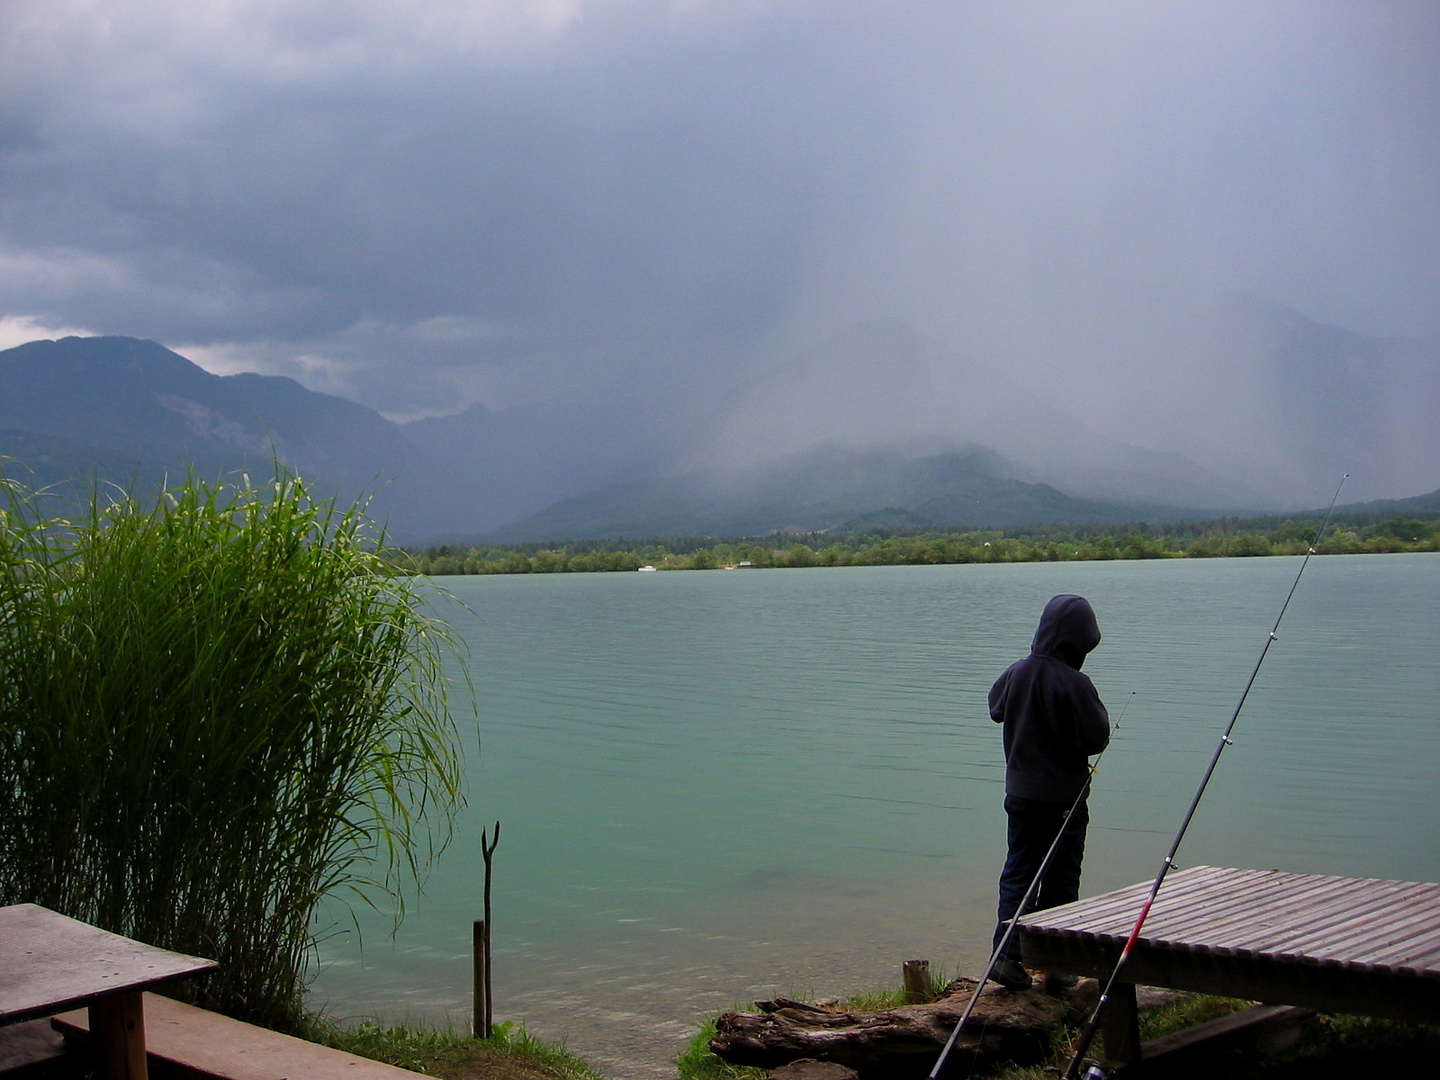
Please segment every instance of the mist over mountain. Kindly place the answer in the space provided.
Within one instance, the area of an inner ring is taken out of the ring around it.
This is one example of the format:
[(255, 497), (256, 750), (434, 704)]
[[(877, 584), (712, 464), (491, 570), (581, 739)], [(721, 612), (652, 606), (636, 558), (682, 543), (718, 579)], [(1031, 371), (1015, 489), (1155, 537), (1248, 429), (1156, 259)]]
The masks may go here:
[(671, 436), (663, 420), (647, 407), (631, 399), (585, 402), (535, 403), (491, 412), (479, 404), (455, 415), (411, 421), (398, 429), (423, 458), (424, 476), (415, 478), (413, 484), (432, 492), (416, 522), (405, 527), (408, 532), (423, 531), (426, 536), (475, 535), (529, 516), (558, 501), (579, 496), (622, 477), (655, 472), (667, 457)]
[(1434, 489), (1440, 481), (1440, 339), (1369, 336), (1311, 322), (1284, 309), (1236, 296), (1119, 304), (1113, 292), (1108, 306), (1078, 311), (1059, 306), (1026, 348), (1069, 350), (1082, 374), (1041, 387), (1023, 377), (1018, 346), (977, 338), (956, 349), (894, 317), (860, 322), (737, 383), (706, 413), (689, 401), (668, 409), (637, 396), (545, 401), (396, 423), (362, 405), (308, 389), (290, 378), (253, 374), (213, 375), (157, 343), (117, 337), (36, 341), (0, 353), (0, 452), (33, 469), (37, 484), (90, 476), (149, 488), (192, 463), (205, 476), (266, 468), (271, 452), (325, 493), (372, 494), (372, 507), (399, 543), (477, 539), (533, 540), (628, 535), (728, 535), (883, 524), (949, 528), (1172, 519), (1212, 514), (1273, 512), (1322, 504), (1343, 470), (1355, 475), (1346, 493), (1358, 499), (1399, 497)]
[(742, 473), (767, 460), (787, 457), (821, 444), (856, 450), (884, 449), (915, 458), (971, 445), (987, 446), (1004, 457), (1003, 475), (1032, 482), (1051, 482), (1074, 496), (1181, 506), (1241, 507), (1273, 502), (1277, 497), (1173, 453), (1132, 445), (1103, 433), (1004, 372), (922, 336), (898, 318), (861, 323), (736, 388), (724, 399), (693, 460), (716, 463), (721, 472)]
[(916, 456), (894, 450), (822, 446), (743, 469), (699, 470), (676, 477), (654, 477), (625, 481), (558, 504), (489, 534), (494, 541), (660, 536), (733, 536), (859, 529), (1009, 527), (1060, 522), (1077, 524), (1193, 517), (1203, 513), (1193, 507), (1079, 498), (1065, 494), (1050, 485), (1016, 480), (1012, 464), (986, 448), (972, 446)]
[(1036, 316), (1007, 323), (1003, 332), (979, 327), (972, 346), (1094, 430), (1124, 443), (1175, 452), (1233, 480), (1241, 480), (1281, 505), (1310, 505), (1345, 472), (1351, 472), (1357, 498), (1396, 497), (1435, 487), (1440, 469), (1440, 337), (1363, 334), (1306, 318), (1290, 309), (1246, 295), (1104, 282), (1081, 287), (1071, 282), (1036, 290)]

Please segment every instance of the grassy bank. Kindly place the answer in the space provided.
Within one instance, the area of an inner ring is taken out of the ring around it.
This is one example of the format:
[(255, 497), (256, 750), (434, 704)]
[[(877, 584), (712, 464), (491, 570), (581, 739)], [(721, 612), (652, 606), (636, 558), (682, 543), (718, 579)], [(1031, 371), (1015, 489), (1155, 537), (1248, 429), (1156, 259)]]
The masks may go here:
[[(1304, 554), (1321, 522), (1317, 516), (1277, 518), (1227, 518), (1163, 525), (1130, 524), (1063, 529), (787, 534), (729, 540), (686, 538), (571, 542), (566, 544), (456, 545), (394, 549), (387, 556), (398, 570), (428, 575), (520, 574), (529, 573), (631, 572), (648, 565), (659, 570), (820, 567), (1238, 557)], [(1338, 514), (1316, 549), (1323, 554), (1390, 553), (1440, 550), (1440, 513), (1405, 517), (1377, 514)]]
[(323, 1018), (311, 1017), (303, 1034), (310, 1040), (354, 1054), (447, 1080), (602, 1080), (601, 1075), (562, 1045), (554, 1046), (531, 1036), (522, 1028), (509, 1023), (497, 1024), (492, 1039), (482, 1040), (448, 1029), (435, 1029), (410, 1025), (381, 1026), (377, 1024), (341, 1025)]

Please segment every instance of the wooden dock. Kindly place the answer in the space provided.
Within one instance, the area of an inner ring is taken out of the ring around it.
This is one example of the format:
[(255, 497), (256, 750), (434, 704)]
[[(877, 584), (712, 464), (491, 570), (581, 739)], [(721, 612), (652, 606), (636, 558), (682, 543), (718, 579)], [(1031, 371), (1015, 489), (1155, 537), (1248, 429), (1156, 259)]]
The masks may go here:
[[(1106, 1024), (1107, 1047), (1125, 1045), (1121, 1060), (1134, 1053), (1133, 985), (1148, 985), (1245, 998), (1264, 1003), (1440, 1024), (1440, 884), (1406, 882), (1200, 866), (1169, 874), (1121, 975), (1127, 987), (1117, 1015)], [(1108, 979), (1152, 886), (1150, 881), (1023, 917), (1018, 925), (1025, 965), (1031, 967)]]

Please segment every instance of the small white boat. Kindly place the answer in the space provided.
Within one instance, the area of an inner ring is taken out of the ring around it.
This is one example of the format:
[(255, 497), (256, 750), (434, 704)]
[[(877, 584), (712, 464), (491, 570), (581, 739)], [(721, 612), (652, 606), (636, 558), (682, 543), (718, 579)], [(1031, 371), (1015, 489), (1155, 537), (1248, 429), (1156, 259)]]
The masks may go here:
[(656, 572), (656, 567), (652, 565), (645, 565), (638, 568), (638, 572)]

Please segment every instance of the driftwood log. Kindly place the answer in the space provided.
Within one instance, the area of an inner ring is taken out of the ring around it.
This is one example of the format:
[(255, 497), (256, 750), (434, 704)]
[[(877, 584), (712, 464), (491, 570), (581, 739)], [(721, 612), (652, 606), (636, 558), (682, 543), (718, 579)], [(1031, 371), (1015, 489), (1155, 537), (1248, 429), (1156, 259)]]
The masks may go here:
[[(933, 1002), (868, 1012), (856, 1012), (784, 999), (756, 1002), (757, 1012), (728, 1012), (717, 1019), (716, 1032), (709, 1045), (713, 1053), (732, 1064), (773, 1069), (804, 1058), (837, 1063), (855, 1070), (863, 1080), (927, 1076), (974, 992), (975, 980), (957, 979)], [(991, 1068), (1003, 1060), (1027, 1065), (1041, 1060), (1049, 1053), (1051, 1032), (1064, 1020), (1068, 1003), (1035, 990), (1006, 991), (992, 983), (985, 987), (948, 1060), (945, 1076), (961, 1076)]]

